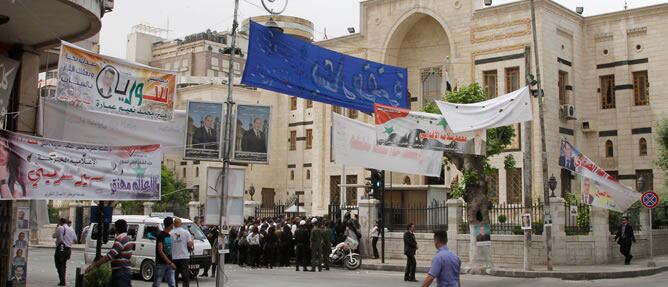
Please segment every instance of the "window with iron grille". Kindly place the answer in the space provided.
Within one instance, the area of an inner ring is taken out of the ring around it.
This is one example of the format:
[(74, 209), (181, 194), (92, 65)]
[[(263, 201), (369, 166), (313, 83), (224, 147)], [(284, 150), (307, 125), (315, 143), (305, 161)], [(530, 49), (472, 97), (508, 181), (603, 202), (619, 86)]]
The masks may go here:
[(297, 109), (297, 98), (295, 97), (290, 97), (290, 110), (293, 111)]
[(312, 148), (313, 138), (312, 130), (311, 129), (307, 129), (306, 132), (306, 142), (305, 149), (310, 149)]
[(614, 88), (615, 86), (615, 82), (614, 75), (600, 76), (600, 83), (601, 105), (601, 109), (614, 109), (616, 106), (615, 92)]
[(306, 100), (305, 103), (306, 108), (312, 108), (313, 106), (313, 101), (311, 100)]
[(290, 149), (292, 151), (296, 150), (296, 131), (290, 131), (290, 135), (289, 139)]
[(512, 204), (522, 204), (522, 168), (507, 168), (506, 171), (506, 187), (507, 203)]
[(568, 84), (568, 73), (560, 70), (559, 72), (558, 81), (559, 97), (559, 101), (560, 105), (570, 104), (569, 103), (569, 101), (567, 93), (566, 87)]
[(639, 155), (642, 156), (646, 156), (648, 155), (648, 151), (647, 142), (645, 138), (641, 138), (639, 141)]
[(348, 109), (348, 117), (352, 119), (356, 119), (358, 116), (358, 111), (353, 109)]
[(489, 71), (484, 71), (483, 74), (483, 84), (488, 96), (488, 99), (496, 98), (498, 96), (498, 92), (497, 71), (495, 70), (491, 70)]
[[(346, 205), (357, 205), (357, 188), (355, 187), (346, 187)], [(358, 181), (357, 175), (347, 175), (346, 178), (346, 183), (349, 184), (357, 184), (357, 179)]]
[(519, 67), (513, 67), (509, 68), (505, 68), (505, 81), (506, 93), (509, 93), (519, 89), (520, 87), (520, 71)]
[(611, 158), (614, 157), (614, 146), (611, 140), (607, 140), (605, 144), (605, 154), (607, 158)]
[(635, 105), (649, 105), (649, 88), (648, 75), (647, 71), (639, 71), (637, 72), (633, 72), (633, 76), (634, 84), (633, 83), (634, 93)]
[(488, 196), (489, 200), (493, 202), (494, 203), (498, 203), (499, 201), (499, 173), (498, 169), (492, 169), (490, 174), (487, 177)]
[(441, 89), (443, 76), (441, 67), (429, 67), (421, 70), (421, 78), (422, 98), (425, 103), (428, 103), (435, 99), (441, 99), (442, 95)]
[(332, 106), (332, 112), (334, 113), (341, 114), (341, 109), (342, 111), (341, 107), (337, 106)]

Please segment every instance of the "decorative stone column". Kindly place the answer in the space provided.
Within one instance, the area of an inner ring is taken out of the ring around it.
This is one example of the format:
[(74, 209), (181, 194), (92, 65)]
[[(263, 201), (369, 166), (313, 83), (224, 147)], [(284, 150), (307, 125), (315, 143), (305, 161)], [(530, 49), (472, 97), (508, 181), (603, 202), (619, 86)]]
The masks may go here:
[(155, 202), (148, 201), (143, 203), (144, 209), (143, 213), (145, 216), (149, 216), (152, 212), (153, 211), (153, 207), (155, 204)]
[[(640, 209), (639, 216), (640, 231), (634, 231), (640, 234), (648, 235), (649, 233), (650, 223), (648, 209), (647, 209), (643, 207)], [(616, 223), (621, 225), (621, 222)]]
[[(458, 255), (460, 251), (456, 249), (458, 246), (457, 242), (458, 230), (458, 225), (462, 218), (463, 207), (464, 201), (461, 199), (450, 199), (446, 201), (447, 209), (447, 217), (448, 229), (447, 233), (448, 237), (448, 248), (453, 251)], [(468, 250), (463, 250), (460, 252), (468, 252)]]
[(567, 215), (565, 211), (565, 199), (560, 197), (549, 198), (550, 202), (550, 212), (552, 219), (552, 232), (551, 237), (552, 241), (552, 261), (553, 265), (562, 264), (566, 262), (567, 258), (565, 224), (565, 218)]
[(192, 201), (188, 203), (189, 209), (189, 217), (192, 221), (196, 216), (199, 216), (200, 212), (200, 206), (201, 206), (199, 201)]
[[(361, 230), (358, 231), (362, 234), (362, 242), (360, 242), (362, 249), (361, 247), (362, 256), (373, 257), (372, 240), (370, 232), (378, 218), (379, 211), (380, 201), (376, 199), (362, 199), (358, 201), (359, 213), (359, 222), (361, 226)], [(379, 252), (381, 248), (380, 243), (378, 244)]]
[(246, 219), (249, 217), (255, 217), (255, 210), (261, 206), (261, 203), (257, 201), (245, 201), (244, 204), (244, 219)]
[(610, 250), (609, 246), (611, 241), (610, 237), (609, 226), (609, 210), (601, 208), (591, 207), (591, 217), (592, 235), (594, 239), (595, 243), (594, 257), (596, 264), (608, 264), (611, 257), (610, 254)]

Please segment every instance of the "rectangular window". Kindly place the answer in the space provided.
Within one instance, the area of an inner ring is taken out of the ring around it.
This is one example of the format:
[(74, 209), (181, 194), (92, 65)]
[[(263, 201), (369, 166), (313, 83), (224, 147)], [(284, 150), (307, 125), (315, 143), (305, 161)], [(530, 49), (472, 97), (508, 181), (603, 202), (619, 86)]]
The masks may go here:
[[(351, 205), (356, 206), (357, 204), (357, 188), (355, 187), (346, 187), (346, 200), (345, 204), (347, 205)], [(346, 183), (349, 184), (357, 184), (357, 175), (346, 175)]]
[(517, 90), (520, 89), (520, 71), (519, 67), (513, 67), (509, 68), (505, 68), (505, 81), (506, 93), (509, 93)]
[(187, 171), (185, 167), (182, 169), (182, 178), (185, 178), (187, 174)]
[(290, 97), (290, 110), (293, 111), (297, 109), (297, 98), (295, 97)]
[(512, 204), (522, 204), (522, 168), (507, 168), (506, 171), (506, 187), (507, 203)]
[(305, 104), (306, 108), (312, 108), (313, 106), (313, 101), (311, 100), (306, 100)]
[(499, 173), (498, 169), (492, 169), (491, 173), (487, 178), (488, 196), (490, 200), (494, 203), (498, 203), (499, 201), (499, 184), (498, 186), (499, 178)]
[(305, 149), (310, 149), (312, 148), (313, 136), (312, 131), (311, 129), (307, 129), (306, 132), (306, 145)]
[(356, 119), (358, 116), (358, 111), (353, 109), (348, 109), (348, 117), (352, 119)]
[(290, 135), (289, 139), (290, 149), (292, 151), (296, 150), (296, 131), (290, 131)]
[(558, 81), (559, 99), (559, 104), (562, 105), (569, 104), (569, 101), (567, 93), (566, 87), (568, 84), (568, 73), (563, 71), (559, 71)]
[(600, 83), (601, 105), (601, 109), (613, 109), (616, 107), (615, 100), (615, 92), (614, 88), (615, 86), (615, 82), (614, 75), (600, 76)]
[(634, 97), (636, 106), (641, 105), (649, 105), (649, 87), (648, 76), (647, 71), (641, 71), (637, 72), (633, 72), (633, 79)]
[(497, 73), (497, 71), (496, 70), (492, 70), (490, 71), (484, 71), (483, 74), (483, 85), (488, 96), (488, 99), (496, 98), (498, 95)]
[(334, 113), (341, 114), (341, 107), (337, 106), (332, 106), (332, 112)]
[(199, 177), (199, 167), (195, 167), (195, 177)]
[(428, 103), (435, 99), (442, 99), (442, 94), (441, 90), (443, 75), (441, 67), (430, 67), (432, 68), (421, 69), (421, 80), (422, 98), (425, 103)]

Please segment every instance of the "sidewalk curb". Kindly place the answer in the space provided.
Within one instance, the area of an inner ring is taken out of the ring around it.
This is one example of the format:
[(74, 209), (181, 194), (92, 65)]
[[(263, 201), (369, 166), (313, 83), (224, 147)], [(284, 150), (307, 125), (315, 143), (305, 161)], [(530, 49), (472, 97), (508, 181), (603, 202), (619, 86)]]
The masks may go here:
[[(55, 249), (56, 247), (57, 246), (50, 245), (34, 244), (30, 244), (29, 247), (30, 248), (50, 249)], [(74, 246), (70, 249), (75, 250), (85, 250), (85, 246)]]
[[(510, 270), (496, 269), (484, 275), (498, 277), (523, 278), (555, 278), (565, 280), (574, 280), (572, 281), (587, 280), (614, 279), (640, 277), (645, 276), (649, 276), (668, 271), (668, 266), (640, 269), (634, 270), (610, 272), (578, 272), (556, 271), (549, 272), (545, 271), (532, 271)], [(387, 271), (404, 272), (404, 266), (396, 265), (369, 263), (362, 263), (361, 268), (366, 270)], [(419, 273), (427, 273), (430, 267), (419, 266), (415, 269)]]

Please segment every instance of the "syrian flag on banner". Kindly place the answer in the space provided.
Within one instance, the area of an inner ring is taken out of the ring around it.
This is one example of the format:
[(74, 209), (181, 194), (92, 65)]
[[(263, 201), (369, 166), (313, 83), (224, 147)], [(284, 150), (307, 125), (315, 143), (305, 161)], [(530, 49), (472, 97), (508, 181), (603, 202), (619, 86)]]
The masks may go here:
[(529, 94), (529, 89), (526, 87), (505, 95), (482, 102), (470, 104), (456, 104), (439, 101), (436, 102), (442, 114), (448, 122), (450, 128), (453, 132), (458, 133), (495, 128), (533, 120), (531, 101)]
[(376, 104), (375, 106), (376, 142), (378, 145), (451, 152), (463, 154), (471, 154), (484, 155), (486, 151), (485, 130), (480, 130), (471, 132), (456, 134), (450, 129), (447, 121), (442, 115), (419, 112), (384, 105)]

